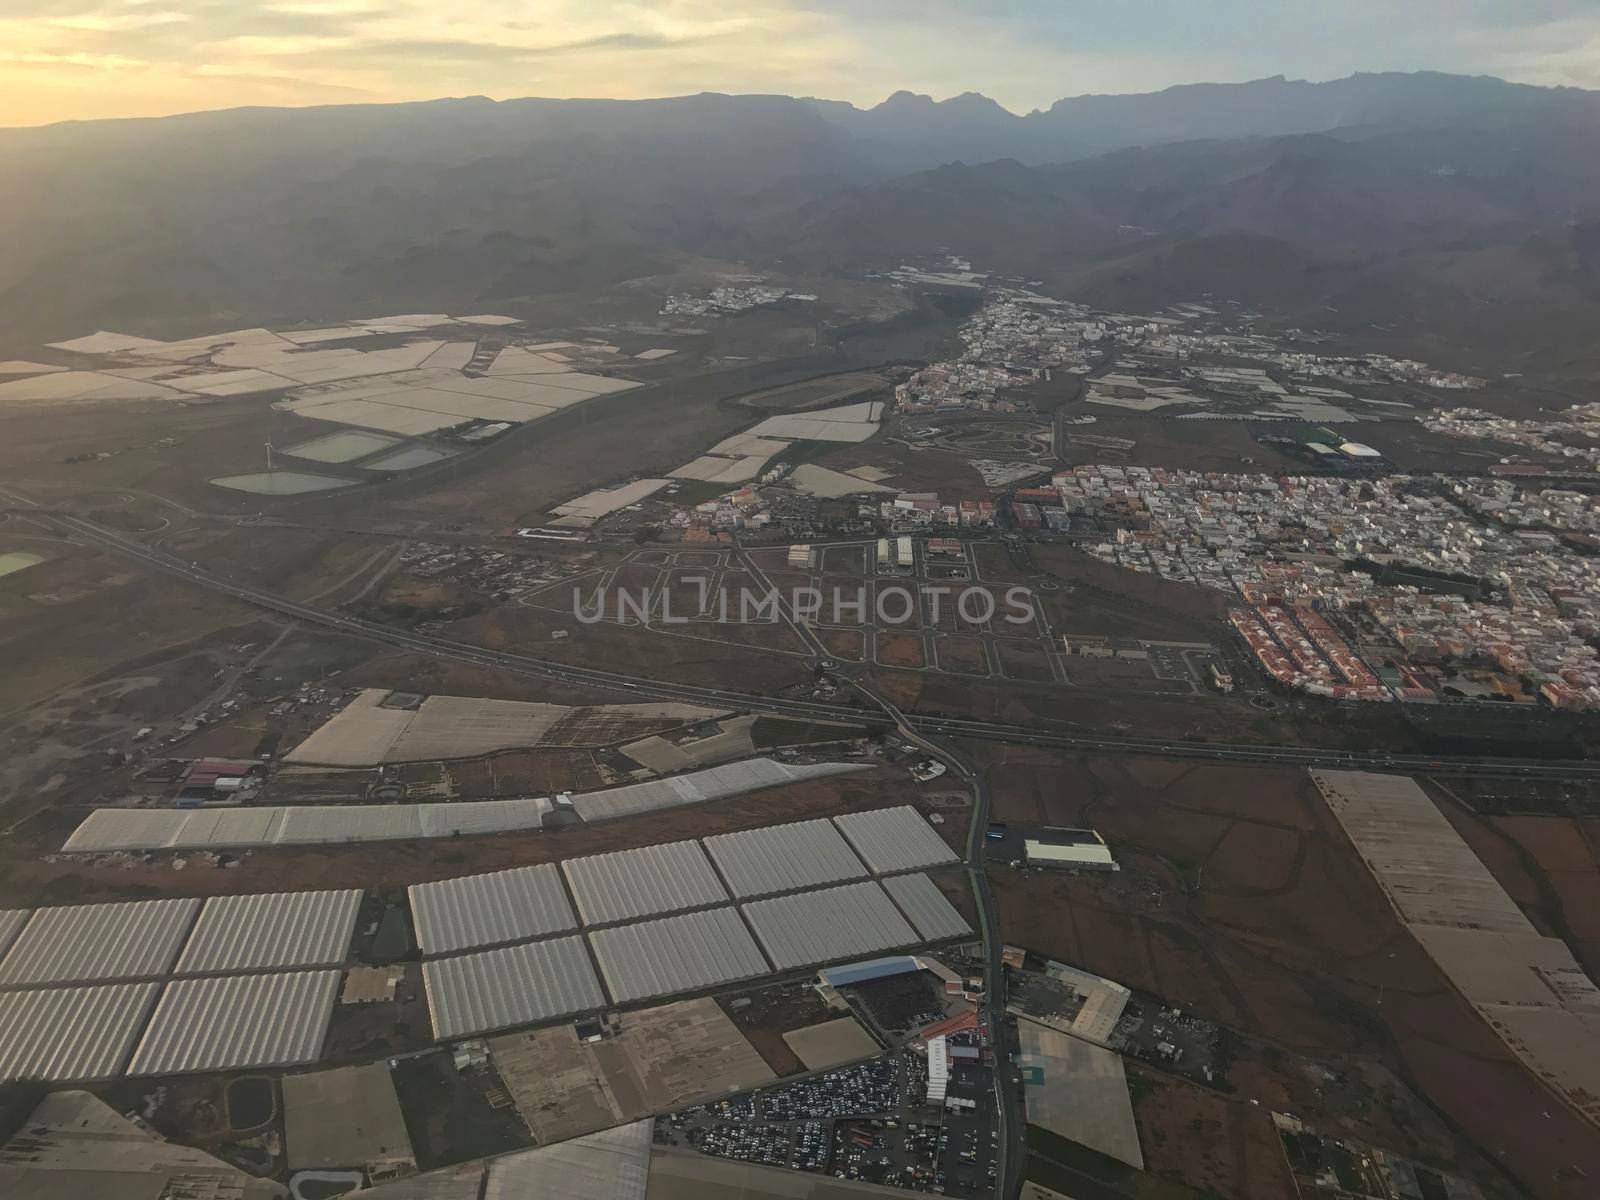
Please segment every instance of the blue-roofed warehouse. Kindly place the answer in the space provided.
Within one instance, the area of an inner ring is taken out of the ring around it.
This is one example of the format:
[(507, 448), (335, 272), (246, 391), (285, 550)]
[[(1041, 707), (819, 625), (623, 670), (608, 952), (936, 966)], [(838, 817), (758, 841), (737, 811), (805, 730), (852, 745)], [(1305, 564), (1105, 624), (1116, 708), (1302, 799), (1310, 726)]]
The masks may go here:
[(826, 983), (835, 988), (922, 970), (922, 965), (916, 958), (909, 956), (892, 956), (826, 969), (820, 972), (820, 976)]

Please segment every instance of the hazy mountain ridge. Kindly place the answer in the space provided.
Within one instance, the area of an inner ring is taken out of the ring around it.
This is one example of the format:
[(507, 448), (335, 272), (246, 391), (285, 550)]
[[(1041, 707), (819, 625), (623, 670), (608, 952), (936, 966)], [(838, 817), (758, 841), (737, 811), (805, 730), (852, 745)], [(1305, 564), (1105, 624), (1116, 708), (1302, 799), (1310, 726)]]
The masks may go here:
[(1188, 86), (1142, 96), (1076, 98), (1022, 117), (972, 93), (941, 102), (900, 92), (872, 109), (783, 97), (701, 95), (654, 101), (453, 100), (405, 105), (238, 111), (0, 132), (0, 321), (31, 337), (73, 336), (88, 329), (202, 315), (326, 314), (356, 306), (433, 309), (598, 286), (657, 272), (685, 254), (785, 260), (821, 270), (854, 270), (949, 245), (986, 264), (1123, 295), (1241, 285), (1260, 297), (1327, 304), (1327, 281), (1392, 269), (1399, 256), (1469, 254), (1543, 238), (1539, 270), (1576, 296), (1594, 286), (1595, 245), (1561, 230), (1590, 218), (1600, 189), (1600, 95), (1441, 75), (1372, 75), (1316, 85), (1283, 80)]

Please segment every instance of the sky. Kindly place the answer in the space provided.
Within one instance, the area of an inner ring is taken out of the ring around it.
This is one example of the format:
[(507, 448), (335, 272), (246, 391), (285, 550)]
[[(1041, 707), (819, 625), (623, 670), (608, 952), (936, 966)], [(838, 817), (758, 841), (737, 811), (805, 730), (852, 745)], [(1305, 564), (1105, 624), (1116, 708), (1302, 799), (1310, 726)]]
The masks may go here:
[(977, 90), (1019, 113), (1083, 93), (1150, 91), (1185, 82), (1233, 82), (1274, 75), (1321, 80), (1363, 71), (1427, 69), (1498, 76), (1520, 82), (1600, 88), (1600, 2), (1591, 0), (786, 0), (294, 0), (0, 0), (0, 127), (73, 119), (142, 116), (238, 106), (384, 102), (464, 95), (633, 98), (713, 91), (821, 96), (870, 106), (900, 88), (943, 97)]

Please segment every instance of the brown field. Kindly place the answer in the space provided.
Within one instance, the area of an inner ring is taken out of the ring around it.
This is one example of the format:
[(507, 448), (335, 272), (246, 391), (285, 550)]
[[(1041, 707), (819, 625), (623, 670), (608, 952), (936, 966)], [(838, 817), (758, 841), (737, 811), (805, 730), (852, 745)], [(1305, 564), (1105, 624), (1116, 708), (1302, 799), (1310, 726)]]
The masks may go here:
[(504, 798), (569, 790), (588, 790), (601, 787), (611, 782), (598, 768), (589, 752), (542, 749), (509, 751), (488, 756), (482, 759), (450, 762), (445, 770), (452, 790), (458, 798)]
[(1282, 1200), (1296, 1194), (1268, 1108), (1252, 1106), (1244, 1098), (1223, 1096), (1129, 1061), (1126, 1067), (1146, 1170), (1163, 1178), (1234, 1200)]
[[(696, 623), (670, 626), (626, 627), (610, 622), (584, 624), (571, 614), (519, 606), (503, 606), (451, 626), (452, 635), (487, 648), (522, 653), (586, 666), (670, 678), (677, 682), (723, 686), (736, 679), (744, 690), (777, 690), (797, 682), (805, 672), (798, 639), (786, 625)], [(766, 653), (767, 649), (788, 649), (794, 654)], [(569, 635), (564, 639), (551, 638), (559, 630)]]
[[(1486, 1177), (1472, 1145), (1499, 1162), (1531, 1196), (1579, 1200), (1600, 1170), (1600, 1137), (1520, 1066), (1397, 922), (1389, 903), (1304, 776), (1296, 771), (1051, 757), (1013, 749), (993, 777), (996, 816), (1092, 825), (1105, 836), (1124, 869), (1113, 877), (991, 868), (1004, 938), (1161, 996), (1271, 1046), (1355, 1070), (1382, 1066), (1445, 1118), (1459, 1134), (1450, 1154), (1391, 1109), (1370, 1104), (1333, 1106), (1326, 1118), (1377, 1145), (1458, 1166), (1481, 1182)], [(1235, 1080), (1241, 1094), (1272, 1101), (1266, 1079), (1249, 1073)], [(1221, 1194), (1247, 1196), (1245, 1183), (1238, 1178)]]
[(822, 568), (830, 573), (842, 575), (854, 580), (872, 572), (872, 562), (870, 557), (876, 553), (872, 546), (843, 545), (820, 547)]
[(1002, 670), (1007, 678), (1048, 683), (1053, 678), (1049, 662), (1037, 643), (1023, 644), (998, 639), (996, 646)]
[(818, 631), (819, 639), (831, 654), (848, 661), (859, 662), (864, 660), (867, 633), (862, 630), (850, 630), (828, 629)]
[(1600, 823), (1593, 820), (1550, 816), (1479, 816), (1456, 802), (1446, 788), (1431, 780), (1428, 787), (1457, 831), (1541, 932), (1567, 940), (1574, 954), (1591, 974), (1600, 974), (1600, 868), (1595, 849)]
[(989, 669), (983, 643), (979, 638), (941, 635), (936, 638), (935, 651), (938, 669), (943, 672), (988, 676)]
[(920, 668), (926, 665), (922, 638), (910, 635), (879, 632), (876, 636), (876, 651), (878, 659), (887, 666), (910, 668)]
[(903, 491), (936, 491), (944, 502), (992, 499), (993, 494), (977, 471), (962, 456), (942, 450), (917, 450), (891, 443), (881, 433), (866, 443), (840, 444), (814, 460), (818, 465), (841, 471), (863, 465), (872, 465), (891, 472), (891, 478), (885, 482)]

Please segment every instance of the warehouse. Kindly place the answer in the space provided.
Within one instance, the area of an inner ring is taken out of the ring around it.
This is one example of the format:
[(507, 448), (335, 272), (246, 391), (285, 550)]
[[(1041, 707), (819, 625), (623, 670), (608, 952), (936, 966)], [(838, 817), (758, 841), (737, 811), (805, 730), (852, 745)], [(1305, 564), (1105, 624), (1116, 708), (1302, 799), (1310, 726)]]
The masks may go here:
[(216, 897), (207, 901), (178, 962), (177, 974), (338, 965), (345, 961), (362, 895), (359, 889)]
[(915, 943), (918, 937), (877, 883), (869, 881), (818, 891), (753, 901), (742, 908), (768, 956), (778, 971), (841, 960)]
[(923, 939), (929, 941), (971, 935), (972, 928), (929, 877), (921, 873), (885, 879), (883, 886)]
[(729, 898), (700, 846), (691, 840), (569, 860), (561, 864), (585, 926), (601, 925), (727, 902)]
[(320, 1057), (340, 978), (338, 970), (229, 976), (174, 981), (166, 986), (128, 1068), (128, 1075), (163, 1075), (249, 1067), (284, 1066), (316, 1061)]
[(1039, 831), (1037, 836), (1024, 839), (1024, 854), (1027, 865), (1105, 871), (1116, 871), (1120, 869), (1103, 839), (1096, 831), (1085, 829), (1061, 829), (1052, 828)]
[(573, 930), (578, 926), (557, 867), (547, 864), (409, 886), (408, 893), (419, 947), (424, 954), (437, 954), (539, 937)]
[(138, 983), (0, 993), (0, 1082), (23, 1079), (51, 1082), (106, 1079), (119, 1075), (161, 989), (157, 983)]
[(442, 1040), (544, 1021), (602, 1008), (606, 1003), (582, 938), (574, 936), (424, 962), (423, 975), (435, 1037)]
[(703, 842), (734, 894), (741, 899), (823, 885), (861, 877), (869, 873), (834, 826), (826, 819), (818, 819), (709, 837)]
[(843, 815), (833, 820), (874, 874), (888, 874), (957, 862), (958, 857), (913, 807), (905, 806)]
[(35, 911), (0, 964), (0, 987), (45, 983), (70, 983), (142, 978), (165, 974), (172, 964), (202, 905), (199, 899), (170, 899), (41, 909)]
[(837, 988), (884, 978), (914, 973), (923, 969), (917, 958), (910, 956), (893, 956), (852, 963), (818, 972), (820, 977), (827, 985)]
[(736, 910), (730, 907), (670, 917), (662, 920), (595, 931), (588, 937), (612, 1001), (619, 1004), (647, 997), (668, 996), (768, 974), (768, 965)]

